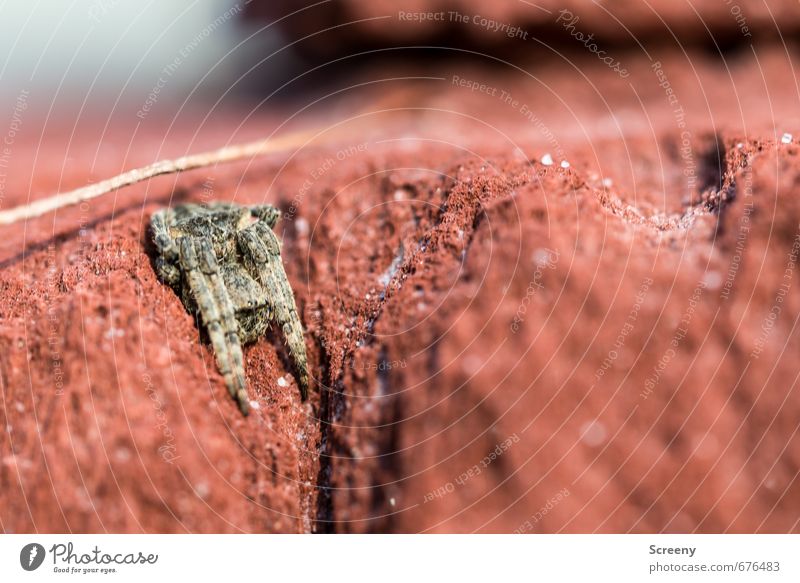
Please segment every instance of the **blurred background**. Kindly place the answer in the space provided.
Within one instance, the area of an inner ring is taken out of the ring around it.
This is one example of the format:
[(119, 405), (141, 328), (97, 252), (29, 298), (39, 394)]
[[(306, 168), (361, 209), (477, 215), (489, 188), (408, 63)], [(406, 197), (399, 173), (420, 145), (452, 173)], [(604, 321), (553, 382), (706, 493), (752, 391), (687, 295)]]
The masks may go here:
[(443, 62), (462, 61), (499, 68), (497, 58), (535, 68), (556, 60), (564, 66), (588, 52), (580, 33), (603, 48), (643, 54), (650, 50), (698, 51), (700, 55), (721, 60), (749, 52), (752, 43), (792, 43), (800, 26), (797, 2), (789, 0), (737, 2), (733, 0), (656, 1), (648, 3), (575, 0), (564, 2), (515, 0), (487, 3), (464, 0), (418, 0), (399, 7), (395, 3), (328, 0), (317, 2), (235, 2), (223, 0), (197, 0), (176, 6), (151, 1), (136, 5), (115, 0), (61, 2), (46, 0), (29, 3), (7, 3), (0, 29), (2, 55), (3, 98), (8, 101), (27, 88), (39, 97), (33, 101), (45, 108), (74, 102), (90, 104), (96, 113), (109, 114), (120, 108), (136, 112), (149, 105), (148, 116), (171, 117), (178, 109), (202, 102), (227, 104), (241, 100), (280, 102), (306, 99), (338, 85), (343, 75), (351, 80), (359, 70), (389, 66), (413, 68), (418, 73), (440, 69)]

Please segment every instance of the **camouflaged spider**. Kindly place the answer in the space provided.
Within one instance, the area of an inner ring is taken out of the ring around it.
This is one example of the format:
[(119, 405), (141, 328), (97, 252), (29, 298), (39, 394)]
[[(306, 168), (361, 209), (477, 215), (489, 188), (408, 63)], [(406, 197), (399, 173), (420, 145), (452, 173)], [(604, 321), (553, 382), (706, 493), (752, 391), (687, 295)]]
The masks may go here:
[(246, 415), (249, 409), (241, 344), (255, 341), (264, 334), (270, 323), (274, 321), (282, 328), (289, 352), (297, 370), (302, 399), (306, 398), (308, 385), (307, 360), (303, 332), (292, 291), (281, 261), (280, 244), (272, 229), (281, 214), (271, 205), (240, 206), (232, 203), (215, 202), (207, 205), (185, 204), (160, 210), (152, 215), (151, 224), (157, 254), (155, 265), (159, 278), (173, 288), (189, 312), (199, 315), (212, 343), (218, 367), (232, 396), (237, 400), (241, 411)]

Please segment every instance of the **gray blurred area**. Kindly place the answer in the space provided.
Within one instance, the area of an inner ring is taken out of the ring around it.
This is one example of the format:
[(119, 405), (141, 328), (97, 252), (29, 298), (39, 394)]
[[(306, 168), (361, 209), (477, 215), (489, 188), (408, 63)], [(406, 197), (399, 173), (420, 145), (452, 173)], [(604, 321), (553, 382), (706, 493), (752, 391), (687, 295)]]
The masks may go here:
[[(6, 109), (15, 103), (21, 92), (27, 92), (38, 109), (85, 102), (100, 109), (120, 108), (168, 117), (182, 102), (217, 100), (234, 94), (243, 86), (240, 80), (247, 61), (282, 44), (271, 26), (259, 23), (260, 33), (253, 39), (254, 26), (248, 26), (243, 16), (247, 7), (244, 0), (196, 0), (189, 2), (133, 2), (118, 0), (44, 0), (28, 2), (17, 0), (0, 3), (0, 101)], [(280, 70), (281, 54), (272, 59), (274, 70)]]

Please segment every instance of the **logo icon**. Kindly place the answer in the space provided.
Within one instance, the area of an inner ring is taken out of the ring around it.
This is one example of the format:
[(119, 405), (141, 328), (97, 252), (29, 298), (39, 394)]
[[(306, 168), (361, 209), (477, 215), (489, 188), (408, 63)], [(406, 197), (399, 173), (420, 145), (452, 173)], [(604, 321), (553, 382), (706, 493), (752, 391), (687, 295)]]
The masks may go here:
[(20, 553), (20, 563), (23, 569), (27, 571), (33, 571), (40, 567), (44, 560), (46, 553), (44, 547), (37, 543), (30, 543), (23, 547)]

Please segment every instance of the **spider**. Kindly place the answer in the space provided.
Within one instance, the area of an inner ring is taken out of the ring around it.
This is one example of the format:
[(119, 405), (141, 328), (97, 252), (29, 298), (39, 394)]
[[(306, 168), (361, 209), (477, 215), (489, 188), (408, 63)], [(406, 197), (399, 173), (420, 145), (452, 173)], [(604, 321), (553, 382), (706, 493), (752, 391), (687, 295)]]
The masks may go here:
[(151, 227), (156, 250), (155, 267), (160, 279), (172, 287), (190, 313), (199, 315), (214, 349), (217, 365), (233, 398), (237, 400), (241, 412), (247, 416), (249, 407), (241, 345), (255, 341), (263, 335), (272, 321), (281, 327), (297, 372), (302, 400), (306, 400), (308, 383), (307, 360), (303, 332), (294, 297), (281, 261), (279, 241), (272, 230), (280, 215), (277, 209), (269, 205), (242, 206), (225, 202), (213, 202), (208, 204), (186, 204), (158, 210), (151, 216)]

